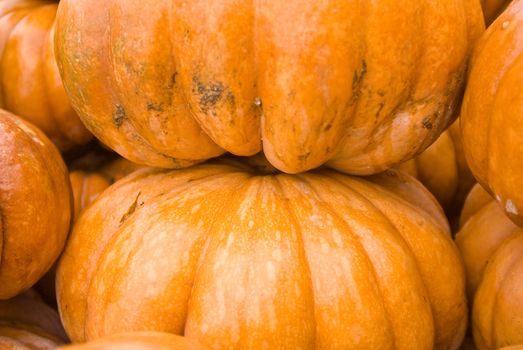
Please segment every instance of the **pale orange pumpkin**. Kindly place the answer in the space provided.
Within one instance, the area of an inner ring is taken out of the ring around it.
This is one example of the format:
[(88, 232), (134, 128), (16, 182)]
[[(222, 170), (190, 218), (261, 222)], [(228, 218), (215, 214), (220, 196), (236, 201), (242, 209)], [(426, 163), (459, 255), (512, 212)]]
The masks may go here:
[(53, 25), (59, 1), (45, 0), (0, 0), (0, 107), (10, 111), (28, 120), (41, 129), (60, 149), (65, 151), (75, 145), (87, 143), (92, 137), (73, 110), (64, 91), (54, 55), (53, 36)]
[(523, 0), (511, 1), (507, 9), (487, 30), (477, 46), (472, 59), (469, 79), (463, 103), (461, 117), (464, 151), (471, 170), (477, 179), (496, 199), (514, 221), (521, 225), (523, 221), (520, 213), (523, 213), (523, 131), (523, 90), (520, 85), (523, 80), (523, 11)]
[(122, 332), (152, 330), (182, 334), (212, 348), (336, 348), (455, 349), (459, 347), (465, 331), (467, 314), (462, 266), (449, 234), (448, 224), (436, 200), (412, 177), (393, 171), (365, 179), (347, 176), (330, 170), (323, 170), (297, 175), (279, 174), (258, 159), (243, 162), (226, 159), (182, 170), (166, 171), (154, 169), (140, 170), (111, 186), (84, 212), (75, 225), (57, 273), (57, 293), (60, 312), (67, 332), (74, 341), (84, 341)]
[(43, 303), (35, 292), (29, 291), (12, 299), (6, 300), (0, 300), (0, 349), (4, 350), (51, 350), (64, 343), (67, 338), (61, 325), (59, 317), (56, 311)]
[[(456, 243), (462, 255), (465, 266), (469, 299), (473, 300), (472, 315), (472, 330), (477, 350), (497, 349), (504, 346), (523, 344), (523, 230), (515, 225), (503, 212), (493, 198), (471, 214), (456, 237)], [(477, 202), (472, 206), (477, 206), (479, 196), (477, 187), (470, 199)]]
[(63, 249), (70, 225), (72, 208), (71, 191), (67, 169), (57, 149), (41, 131), (24, 120), (4, 111), (0, 110), (0, 259), (0, 299), (10, 298), (32, 286), (51, 266)]
[(183, 337), (167, 333), (157, 332), (134, 332), (114, 335), (86, 343), (70, 345), (58, 348), (65, 350), (128, 350), (204, 350), (205, 348), (193, 341)]
[(466, 65), (472, 46), (484, 27), (480, 4), (477, 0), (402, 1), (392, 0), (350, 2), (338, 0), (325, 2), (300, 0), (255, 2), (251, 1), (145, 1), (131, 0), (102, 1), (94, 7), (91, 0), (61, 0), (57, 18), (55, 44), (59, 69), (71, 102), (88, 128), (107, 145), (125, 157), (137, 163), (169, 168), (186, 166), (227, 152), (247, 156), (263, 151), (273, 165), (288, 173), (302, 172), (324, 164), (350, 173), (367, 174), (379, 172), (413, 157), (431, 144), (455, 117), (455, 111), (462, 93)]

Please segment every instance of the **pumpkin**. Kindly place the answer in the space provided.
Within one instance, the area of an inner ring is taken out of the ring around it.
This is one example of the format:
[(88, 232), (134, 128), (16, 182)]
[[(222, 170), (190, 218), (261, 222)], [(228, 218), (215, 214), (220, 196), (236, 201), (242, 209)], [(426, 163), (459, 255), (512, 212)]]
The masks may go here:
[(463, 153), (459, 127), (459, 121), (457, 121), (446, 131), (428, 148), (423, 153), (411, 160), (401, 164), (397, 167), (420, 180), (427, 188), (434, 195), (449, 214), (453, 215), (459, 212), (467, 194), (475, 182), (474, 178), (467, 166), (465, 158)]
[(71, 107), (61, 81), (54, 55), (53, 25), (59, 1), (39, 0), (1, 0), (0, 5), (0, 107), (10, 111), (28, 120), (39, 128), (63, 151), (70, 149), (73, 145), (86, 144), (92, 137)]
[(54, 349), (59, 345), (65, 342), (66, 337), (57, 312), (43, 303), (35, 292), (29, 291), (12, 299), (6, 300), (0, 300), (0, 349), (26, 350), (39, 350)]
[(487, 25), (493, 22), (496, 18), (502, 11), (510, 2), (512, 0), (481, 0), (485, 21)]
[[(73, 223), (77, 220), (80, 214), (94, 199), (115, 181), (140, 168), (141, 167), (120, 157), (109, 161), (98, 155), (89, 153), (72, 164), (71, 168), (77, 170), (72, 170), (69, 175), (72, 188), (74, 208), (73, 213)], [(48, 303), (52, 304), (56, 304), (55, 285), (56, 263), (42, 278), (35, 287), (43, 296)]]
[(462, 266), (449, 234), (448, 224), (440, 207), (427, 190), (411, 177), (392, 170), (366, 179), (349, 176), (325, 169), (299, 175), (279, 174), (261, 159), (243, 161), (225, 159), (185, 169), (170, 171), (148, 168), (137, 171), (108, 188), (80, 217), (73, 230), (57, 270), (57, 299), (65, 329), (74, 341), (90, 340), (121, 332), (151, 330), (182, 334), (212, 348), (337, 348), (456, 349), (463, 339), (467, 314)]
[(157, 332), (135, 332), (133, 333), (117, 334), (87, 343), (70, 345), (58, 348), (65, 350), (118, 350), (122, 349), (131, 350), (203, 350), (205, 348), (195, 342), (180, 336), (167, 333)]
[(523, 224), (520, 213), (523, 209), (523, 146), (523, 91), (520, 87), (523, 80), (523, 11), (523, 0), (512, 1), (506, 10), (488, 29), (476, 48), (471, 64), (470, 75), (462, 107), (461, 122), (465, 155), (472, 172), (477, 179), (496, 199), (514, 221), (519, 224)]
[(467, 279), (467, 293), (473, 302), (472, 313), (472, 329), (475, 342), (478, 350), (489, 349), (497, 349), (503, 346), (523, 344), (523, 260), (521, 256), (523, 249), (523, 230), (509, 220), (493, 198), (470, 216), (456, 236), (456, 243), (462, 255), (465, 267)]
[(0, 110), (0, 253), (0, 299), (10, 298), (32, 286), (51, 266), (63, 249), (69, 229), (72, 208), (71, 193), (67, 169), (57, 149), (41, 131), (24, 120), (4, 111)]
[(387, 0), (358, 2), (336, 1), (322, 2), (301, 0), (256, 2), (250, 1), (148, 1), (145, 10), (143, 1), (112, 0), (93, 6), (92, 0), (61, 0), (56, 22), (55, 50), (62, 79), (71, 102), (88, 128), (104, 143), (131, 161), (152, 166), (170, 168), (186, 166), (228, 152), (245, 157), (263, 151), (274, 167), (289, 173), (299, 173), (325, 164), (355, 174), (372, 174), (408, 160), (431, 144), (453, 119), (463, 86), (465, 68), (472, 45), (483, 29), (480, 3), (474, 0), (404, 1)]

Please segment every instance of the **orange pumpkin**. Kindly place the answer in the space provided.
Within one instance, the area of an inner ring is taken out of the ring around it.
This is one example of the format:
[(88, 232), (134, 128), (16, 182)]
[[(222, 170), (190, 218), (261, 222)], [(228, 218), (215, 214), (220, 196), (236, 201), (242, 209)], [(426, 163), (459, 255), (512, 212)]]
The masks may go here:
[(40, 0), (0, 0), (0, 107), (8, 110), (28, 120), (38, 127), (62, 150), (66, 150), (74, 145), (87, 143), (92, 137), (73, 110), (66, 96), (59, 74), (54, 55), (53, 36), (53, 27), (58, 1)]
[[(475, 343), (479, 350), (490, 349), (494, 350), (503, 346), (523, 344), (523, 230), (512, 223), (493, 199), (492, 199), (471, 215), (457, 235), (455, 239), (464, 261), (467, 279), (467, 290), (470, 300), (473, 300), (472, 317), (472, 327)], [(477, 200), (477, 193), (470, 199)]]
[(523, 80), (523, 12), (523, 0), (512, 1), (507, 9), (488, 29), (476, 48), (471, 64), (471, 69), (462, 109), (461, 122), (465, 155), (471, 170), (480, 183), (492, 193), (511, 218), (518, 224), (523, 224), (520, 214), (523, 210), (523, 144), (523, 91), (520, 87)]
[(61, 347), (58, 349), (69, 350), (119, 350), (123, 349), (128, 350), (203, 350), (205, 348), (193, 341), (180, 336), (167, 333), (155, 332), (134, 332), (114, 335), (87, 343), (81, 344), (77, 344)]
[(462, 266), (449, 234), (448, 224), (436, 200), (412, 177), (393, 171), (365, 179), (347, 176), (330, 170), (322, 170), (299, 175), (277, 174), (259, 160), (238, 161), (227, 159), (176, 171), (143, 169), (112, 185), (84, 213), (76, 223), (57, 272), (57, 297), (64, 326), (73, 341), (84, 341), (122, 332), (152, 330), (182, 334), (212, 348), (380, 348), (411, 349), (457, 349), (465, 332), (467, 314)]
[(399, 169), (406, 172), (420, 180), (427, 188), (434, 195), (449, 214), (453, 215), (459, 212), (467, 194), (476, 181), (467, 166), (463, 151), (459, 127), (459, 121), (457, 121), (446, 131), (428, 148), (420, 155), (413, 159), (398, 166)]
[(51, 266), (63, 249), (69, 229), (72, 208), (71, 193), (67, 169), (57, 149), (40, 130), (12, 114), (0, 110), (0, 233), (0, 295), (0, 299), (7, 299), (32, 286)]
[(484, 16), (486, 24), (492, 23), (496, 18), (506, 7), (510, 2), (512, 0), (481, 0)]
[[(92, 154), (88, 154), (70, 166), (77, 169), (71, 171), (69, 176), (72, 187), (74, 210), (73, 223), (77, 220), (81, 212), (92, 202), (111, 184), (115, 181), (142, 167), (119, 157), (108, 162), (107, 160)], [(46, 301), (51, 304), (56, 304), (55, 283), (56, 263), (43, 277), (36, 286), (37, 290), (43, 295)], [(92, 171), (81, 170), (77, 167), (91, 169)], [(98, 167), (98, 170), (93, 170), (93, 167)]]
[(59, 345), (65, 342), (66, 337), (60, 322), (57, 312), (43, 303), (34, 292), (30, 291), (8, 300), (0, 300), (0, 349), (27, 350), (41, 350), (54, 349)]
[(126, 0), (103, 1), (97, 6), (86, 0), (62, 0), (57, 16), (55, 44), (59, 69), (71, 102), (88, 128), (107, 145), (128, 159), (141, 164), (170, 168), (185, 166), (228, 152), (238, 155), (254, 155), (262, 150), (275, 167), (289, 173), (302, 172), (325, 164), (354, 174), (371, 174), (408, 160), (430, 145), (452, 120), (463, 86), (465, 68), (472, 44), (484, 29), (478, 0), (402, 1), (393, 0), (350, 2), (340, 0), (324, 2), (299, 0), (258, 2), (248, 1), (148, 1)]

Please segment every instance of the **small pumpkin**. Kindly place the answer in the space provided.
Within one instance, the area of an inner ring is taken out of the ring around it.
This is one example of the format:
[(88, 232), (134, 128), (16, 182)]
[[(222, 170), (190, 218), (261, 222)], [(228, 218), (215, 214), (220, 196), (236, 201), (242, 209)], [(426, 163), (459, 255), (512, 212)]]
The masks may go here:
[[(472, 329), (475, 343), (478, 350), (497, 349), (504, 346), (523, 344), (523, 230), (514, 224), (503, 212), (493, 198), (470, 216), (456, 236), (456, 243), (463, 257), (467, 279), (467, 291), (470, 300), (473, 300), (472, 315)], [(477, 193), (470, 199), (477, 200)]]
[(57, 149), (41, 131), (24, 120), (4, 111), (0, 110), (0, 230), (0, 299), (7, 299), (31, 287), (51, 266), (63, 249), (70, 225), (72, 208), (71, 191), (67, 169)]
[(75, 145), (87, 143), (92, 137), (71, 107), (63, 87), (54, 56), (53, 35), (53, 25), (59, 1), (41, 0), (1, 0), (0, 5), (0, 107), (10, 111), (28, 120), (39, 128), (63, 151), (67, 150)]
[(51, 350), (64, 343), (67, 338), (61, 325), (57, 312), (42, 302), (34, 291), (29, 291), (12, 299), (6, 300), (0, 300), (0, 349), (27, 350)]
[(520, 215), (523, 211), (523, 141), (523, 91), (520, 87), (523, 80), (523, 10), (523, 1), (518, 0), (511, 2), (506, 10), (488, 29), (478, 44), (471, 62), (471, 70), (462, 108), (461, 119), (465, 156), (472, 172), (479, 182), (492, 194), (510, 217), (518, 224), (523, 224), (523, 220)]
[(459, 212), (467, 194), (475, 183), (475, 180), (466, 163), (465, 157), (463, 153), (459, 127), (459, 121), (457, 121), (446, 131), (428, 148), (421, 154), (415, 158), (398, 166), (399, 169), (406, 172), (420, 180), (437, 199), (449, 215), (459, 214)]
[(204, 350), (205, 348), (193, 341), (180, 336), (167, 333), (157, 332), (134, 332), (114, 335), (86, 343), (80, 344), (75, 344), (61, 347), (58, 349), (67, 350), (119, 350), (123, 349), (130, 350)]
[(448, 224), (438, 203), (421, 184), (409, 176), (392, 170), (366, 179), (348, 176), (326, 169), (299, 175), (280, 174), (260, 159), (237, 160), (223, 159), (182, 170), (141, 169), (111, 186), (86, 210), (76, 223), (57, 272), (57, 295), (60, 312), (67, 332), (74, 341), (90, 340), (121, 332), (152, 330), (182, 334), (212, 348), (375, 348), (392, 347), (398, 349), (457, 349), (465, 332), (467, 314), (462, 266), (449, 234)]
[(141, 164), (169, 168), (183, 167), (228, 152), (245, 157), (263, 151), (274, 167), (289, 173), (297, 173), (325, 165), (355, 174), (369, 174), (379, 172), (411, 158), (430, 145), (452, 121), (462, 92), (467, 61), (473, 44), (484, 28), (480, 4), (477, 0), (402, 1), (390, 0), (354, 2), (340, 1), (319, 2), (302, 0), (257, 2), (249, 1), (146, 1), (124, 0), (104, 1), (94, 7), (91, 0), (62, 0), (57, 14), (55, 44), (59, 69), (71, 102), (88, 128), (103, 142), (126, 158)]

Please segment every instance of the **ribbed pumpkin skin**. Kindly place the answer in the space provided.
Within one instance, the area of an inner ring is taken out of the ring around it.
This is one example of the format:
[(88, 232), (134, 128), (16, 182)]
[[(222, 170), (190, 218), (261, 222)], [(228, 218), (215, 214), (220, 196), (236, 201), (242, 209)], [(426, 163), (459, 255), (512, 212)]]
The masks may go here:
[(71, 107), (63, 87), (54, 56), (53, 33), (52, 28), (58, 4), (58, 1), (34, 0), (1, 0), (0, 5), (0, 107), (10, 111), (28, 120), (38, 127), (62, 150), (66, 150), (75, 145), (87, 143), (92, 137)]
[(32, 286), (51, 266), (62, 250), (69, 230), (72, 209), (71, 192), (67, 169), (57, 149), (40, 130), (12, 114), (0, 110), (0, 254), (0, 299), (7, 299)]
[(299, 175), (262, 175), (237, 161), (223, 160), (227, 164), (211, 163), (176, 171), (140, 170), (111, 186), (84, 212), (75, 225), (57, 273), (58, 302), (65, 329), (75, 342), (122, 332), (145, 330), (165, 331), (184, 335), (210, 347), (260, 349), (289, 348), (456, 349), (462, 340), (466, 325), (466, 306), (462, 266), (449, 235), (448, 223), (434, 198), (413, 178), (393, 171), (367, 179), (356, 178), (325, 170)]
[(487, 25), (493, 22), (496, 18), (502, 11), (510, 2), (512, 0), (482, 0), (481, 2), (483, 10), (485, 21)]
[(205, 348), (191, 340), (180, 336), (167, 333), (155, 332), (135, 332), (133, 333), (127, 333), (109, 336), (105, 338), (82, 344), (75, 344), (58, 348), (64, 350), (119, 350), (123, 349), (128, 350), (204, 350)]
[(456, 243), (462, 255), (465, 266), (469, 299), (473, 300), (472, 317), (472, 327), (475, 344), (479, 350), (490, 349), (494, 350), (503, 346), (521, 344), (523, 341), (523, 230), (512, 223), (493, 199), (470, 216), (456, 237)]
[(402, 1), (391, 0), (369, 1), (255, 1), (249, 0), (199, 1), (163, 0), (146, 2), (135, 0), (110, 0), (93, 7), (91, 0), (61, 0), (57, 18), (55, 43), (58, 63), (67, 93), (86, 126), (107, 145), (125, 157), (140, 164), (170, 168), (183, 166), (228, 152), (238, 155), (253, 155), (262, 150), (275, 167), (289, 173), (302, 172), (325, 164), (350, 173), (371, 174), (408, 160), (431, 144), (455, 116), (454, 112), (463, 87), (465, 69), (471, 46), (484, 28), (478, 0)]
[(111, 182), (106, 178), (100, 174), (94, 172), (90, 173), (81, 170), (77, 170), (70, 173), (70, 179), (73, 193), (74, 203), (74, 217), (73, 221), (76, 221), (81, 211), (97, 198), (106, 188), (110, 186)]
[(512, 1), (507, 9), (488, 29), (476, 48), (472, 59), (470, 75), (464, 99), (461, 117), (464, 151), (471, 170), (480, 183), (492, 193), (510, 217), (518, 223), (523, 224), (519, 213), (523, 211), (523, 156), (523, 91), (520, 87), (523, 80), (523, 0)]
[(34, 292), (30, 291), (9, 300), (0, 300), (0, 349), (7, 350), (11, 349), (16, 350), (49, 350), (54, 349), (65, 341), (66, 337), (57, 312), (42, 302)]

